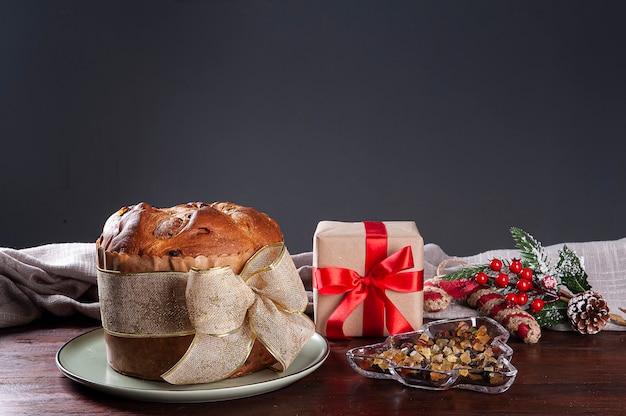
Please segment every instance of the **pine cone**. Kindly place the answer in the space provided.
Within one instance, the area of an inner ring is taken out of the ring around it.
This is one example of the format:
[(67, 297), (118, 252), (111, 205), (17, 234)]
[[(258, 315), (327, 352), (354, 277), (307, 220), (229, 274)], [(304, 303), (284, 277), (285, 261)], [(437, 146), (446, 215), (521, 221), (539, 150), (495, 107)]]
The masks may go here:
[(602, 330), (610, 320), (609, 309), (605, 299), (599, 294), (591, 290), (580, 293), (568, 300), (567, 315), (573, 328), (580, 333), (585, 334), (594, 334)]

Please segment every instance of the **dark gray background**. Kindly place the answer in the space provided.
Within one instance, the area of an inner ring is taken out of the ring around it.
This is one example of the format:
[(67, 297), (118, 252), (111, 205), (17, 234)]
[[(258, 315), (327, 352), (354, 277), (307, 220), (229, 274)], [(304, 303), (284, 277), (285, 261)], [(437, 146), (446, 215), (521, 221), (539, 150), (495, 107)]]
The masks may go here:
[(161, 207), (185, 202), (227, 200), (265, 210), (281, 224), (290, 252), (310, 251), (314, 228), (319, 220), (414, 220), (427, 241), (441, 245), (449, 254), (460, 255), (513, 246), (508, 227), (520, 226), (546, 244), (626, 237), (623, 150), (626, 128), (626, 28), (626, 1), (68, 1), (0, 0), (0, 111), (1, 163), (0, 246), (23, 247), (65, 241), (95, 241), (106, 218), (122, 206), (142, 201)]

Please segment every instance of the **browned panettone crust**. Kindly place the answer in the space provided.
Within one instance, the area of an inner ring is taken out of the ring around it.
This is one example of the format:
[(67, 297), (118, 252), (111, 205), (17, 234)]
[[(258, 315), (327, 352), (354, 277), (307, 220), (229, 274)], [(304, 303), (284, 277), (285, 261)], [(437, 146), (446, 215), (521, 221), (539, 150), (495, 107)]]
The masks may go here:
[(153, 207), (146, 203), (141, 203), (123, 208), (109, 217), (104, 226), (102, 234), (97, 241), (99, 268), (127, 272), (166, 271), (172, 270), (187, 271), (192, 267), (205, 268), (230, 265), (237, 274), (252, 254), (265, 245), (284, 241), (278, 224), (266, 214), (251, 208), (227, 202), (218, 202), (210, 204), (195, 202), (162, 209)]
[[(240, 273), (246, 261), (258, 250), (268, 244), (283, 242), (283, 236), (278, 224), (266, 214), (251, 208), (227, 202), (217, 202), (210, 204), (198, 202), (179, 205), (169, 208), (156, 208), (144, 202), (125, 207), (109, 217), (96, 243), (98, 255), (98, 267), (104, 270), (134, 273), (161, 271), (187, 271), (194, 267), (204, 269), (229, 265), (235, 273)], [(108, 361), (112, 368), (124, 374), (150, 380), (161, 380), (160, 376), (180, 359), (192, 341), (193, 335), (164, 337), (128, 338), (106, 333), (105, 337)], [(275, 359), (259, 341), (255, 341), (251, 354), (245, 362), (232, 377), (236, 377), (252, 373), (275, 363)]]

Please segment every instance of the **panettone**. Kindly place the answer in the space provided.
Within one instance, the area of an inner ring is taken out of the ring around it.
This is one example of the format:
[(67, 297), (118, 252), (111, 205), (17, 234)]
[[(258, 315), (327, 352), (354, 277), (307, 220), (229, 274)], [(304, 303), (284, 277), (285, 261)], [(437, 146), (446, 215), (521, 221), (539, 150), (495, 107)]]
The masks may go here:
[[(143, 203), (123, 208), (108, 218), (96, 243), (99, 269), (110, 272), (117, 272), (131, 275), (149, 272), (188, 272), (191, 268), (208, 269), (228, 265), (237, 275), (252, 255), (265, 245), (284, 242), (278, 223), (267, 215), (251, 208), (225, 202), (208, 204), (197, 202), (161, 209)], [(183, 331), (179, 333), (142, 337), (127, 336), (105, 331), (108, 363), (118, 372), (143, 379), (161, 380), (161, 375), (173, 366), (187, 350), (194, 337), (193, 331)], [(231, 377), (235, 377), (251, 373), (274, 364), (276, 360), (263, 344), (256, 340), (247, 359)], [(165, 310), (161, 313), (165, 315), (169, 312)]]

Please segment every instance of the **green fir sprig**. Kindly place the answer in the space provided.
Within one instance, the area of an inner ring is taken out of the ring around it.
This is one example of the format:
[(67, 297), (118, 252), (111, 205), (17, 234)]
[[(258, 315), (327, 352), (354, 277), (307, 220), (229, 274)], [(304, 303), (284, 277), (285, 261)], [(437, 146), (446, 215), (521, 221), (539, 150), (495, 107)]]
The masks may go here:
[(484, 272), (489, 269), (489, 265), (472, 265), (450, 272), (445, 275), (441, 276), (441, 279), (446, 280), (452, 281), (454, 280), (469, 279), (473, 278), (476, 274), (480, 272)]
[(559, 252), (559, 260), (556, 266), (556, 277), (561, 280), (562, 284), (569, 289), (572, 294), (576, 294), (591, 289), (591, 285), (587, 281), (588, 276), (583, 267), (581, 261), (575, 253), (565, 245)]
[(520, 253), (522, 260), (529, 267), (536, 271), (539, 271), (543, 273), (548, 273), (550, 269), (550, 265), (548, 256), (541, 243), (532, 236), (520, 228), (512, 227), (510, 230), (512, 236)]

